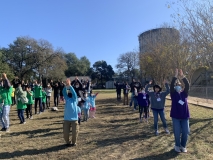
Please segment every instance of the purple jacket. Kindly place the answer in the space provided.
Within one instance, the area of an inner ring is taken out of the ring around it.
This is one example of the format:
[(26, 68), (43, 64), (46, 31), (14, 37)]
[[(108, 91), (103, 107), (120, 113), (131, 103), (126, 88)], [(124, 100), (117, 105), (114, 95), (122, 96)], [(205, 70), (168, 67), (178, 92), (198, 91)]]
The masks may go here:
[[(149, 96), (148, 94), (144, 93), (138, 93), (137, 99), (139, 106), (144, 106), (142, 107), (146, 106), (149, 106), (150, 105)], [(143, 98), (145, 95), (146, 99)]]
[[(170, 90), (170, 94), (172, 103), (171, 108), (170, 117), (178, 119), (186, 119), (190, 118), (190, 115), (188, 105), (187, 99), (188, 95), (189, 87), (189, 83), (187, 79), (185, 78), (183, 78), (183, 83), (184, 81), (185, 86), (184, 90), (179, 93), (174, 89), (174, 84), (177, 78), (175, 76), (172, 80)], [(184, 103), (182, 106), (179, 102), (181, 99)]]

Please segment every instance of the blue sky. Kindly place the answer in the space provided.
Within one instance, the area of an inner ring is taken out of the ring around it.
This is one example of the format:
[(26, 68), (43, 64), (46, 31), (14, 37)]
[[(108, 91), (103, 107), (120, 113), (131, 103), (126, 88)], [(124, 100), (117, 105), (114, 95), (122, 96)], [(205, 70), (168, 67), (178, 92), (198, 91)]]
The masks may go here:
[(0, 28), (0, 47), (6, 47), (16, 39), (16, 37), (23, 36), (29, 36), (36, 39), (44, 39), (49, 41), (55, 48), (60, 47), (67, 53), (74, 52), (78, 58), (85, 56), (89, 59), (92, 65), (99, 60), (104, 60), (115, 69), (119, 55), (131, 51), (137, 51), (139, 47), (138, 36), (141, 32), (161, 26), (164, 22), (171, 24), (172, 20), (170, 16), (173, 11), (165, 6), (168, 0), (0, 0), (0, 19), (1, 23)]

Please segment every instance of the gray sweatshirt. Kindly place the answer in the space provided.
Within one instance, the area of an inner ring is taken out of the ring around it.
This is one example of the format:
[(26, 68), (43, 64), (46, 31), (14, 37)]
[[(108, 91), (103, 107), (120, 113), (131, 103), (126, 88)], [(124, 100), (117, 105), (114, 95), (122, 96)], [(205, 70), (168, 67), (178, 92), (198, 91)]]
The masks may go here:
[(150, 96), (151, 102), (151, 108), (154, 109), (164, 109), (165, 105), (165, 101), (166, 97), (170, 92), (169, 86), (166, 82), (165, 87), (166, 85), (166, 91), (161, 92), (157, 93), (153, 91), (152, 92), (148, 91), (148, 89), (150, 86), (150, 84), (147, 85), (145, 89), (145, 92)]
[(51, 87), (47, 87), (46, 90), (46, 92), (47, 96), (51, 96), (52, 88)]

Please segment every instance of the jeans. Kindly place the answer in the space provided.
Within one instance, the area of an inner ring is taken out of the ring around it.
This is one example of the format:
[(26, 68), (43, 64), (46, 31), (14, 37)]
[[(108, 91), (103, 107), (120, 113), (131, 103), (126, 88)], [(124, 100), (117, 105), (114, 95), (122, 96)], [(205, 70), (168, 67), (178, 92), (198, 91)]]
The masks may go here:
[(130, 105), (131, 108), (132, 104), (133, 102), (134, 104), (134, 108), (135, 110), (138, 104), (137, 98), (132, 94), (131, 95), (131, 100), (129, 105)]
[(89, 116), (89, 109), (84, 109), (84, 121), (87, 121)]
[(18, 116), (20, 120), (21, 123), (25, 122), (24, 113), (24, 109), (18, 109)]
[(180, 119), (172, 118), (173, 125), (173, 129), (175, 140), (175, 146), (179, 146), (180, 148), (180, 145), (185, 148), (186, 146), (186, 144), (188, 139), (188, 135), (190, 131), (189, 124), (189, 119)]
[(153, 111), (154, 123), (154, 128), (156, 132), (158, 129), (158, 113), (160, 116), (161, 120), (163, 124), (164, 129), (168, 128), (167, 127), (165, 116), (164, 110), (151, 110)]
[(49, 110), (50, 104), (50, 96), (46, 96), (46, 105)]
[(2, 128), (9, 128), (9, 120), (10, 106), (8, 105), (4, 105), (1, 113), (0, 114), (0, 121)]

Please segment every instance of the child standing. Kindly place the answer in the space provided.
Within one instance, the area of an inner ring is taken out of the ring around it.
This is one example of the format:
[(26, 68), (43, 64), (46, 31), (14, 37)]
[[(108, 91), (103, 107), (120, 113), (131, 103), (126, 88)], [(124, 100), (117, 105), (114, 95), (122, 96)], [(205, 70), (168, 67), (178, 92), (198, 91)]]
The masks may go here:
[(88, 98), (87, 93), (84, 94), (85, 101), (83, 107), (84, 115), (84, 119), (82, 120), (87, 121), (89, 117), (89, 113), (90, 105), (91, 107), (89, 96)]
[(89, 97), (91, 106), (90, 111), (90, 115), (89, 113), (90, 117), (91, 118), (95, 118), (96, 109), (95, 100), (98, 94), (99, 93), (94, 94), (96, 95), (92, 94), (92, 89), (90, 92), (90, 96)]
[(78, 105), (78, 123), (80, 126), (81, 118), (81, 109)]
[(50, 107), (50, 99), (52, 91), (52, 87), (51, 87), (50, 83), (47, 84), (46, 93), (46, 105), (48, 110)]
[(20, 124), (25, 124), (26, 122), (24, 116), (24, 111), (27, 107), (26, 103), (28, 103), (27, 96), (27, 92), (22, 90), (21, 84), (19, 84), (18, 87), (15, 92), (17, 96), (17, 104), (18, 116), (20, 120)]
[(12, 101), (12, 105), (11, 106), (15, 105), (16, 101), (15, 103), (15, 87), (14, 89), (13, 85), (11, 85), (12, 89), (11, 97)]
[(27, 86), (26, 88), (27, 96), (28, 101), (26, 111), (27, 118), (32, 119), (33, 119), (32, 112), (32, 105), (34, 104), (33, 95), (33, 91), (31, 91), (31, 86)]
[(42, 90), (42, 105), (43, 109), (42, 109), (44, 113), (46, 101), (46, 93), (43, 87)]
[[(148, 122), (147, 115), (148, 112), (147, 111), (150, 103), (149, 99), (149, 95), (145, 93), (145, 89), (143, 88), (142, 87), (142, 91), (138, 93), (136, 92), (135, 91), (137, 98), (137, 99), (139, 106), (139, 119), (141, 123), (142, 121), (142, 116), (143, 112), (145, 113), (145, 117), (144, 118), (146, 119), (143, 119), (147, 122)], [(135, 90), (137, 90), (136, 87)]]

